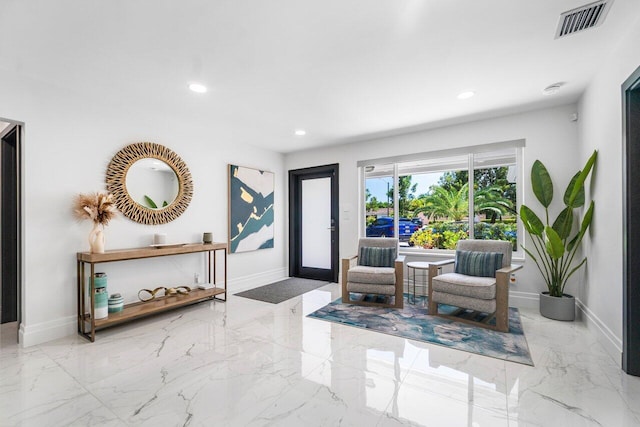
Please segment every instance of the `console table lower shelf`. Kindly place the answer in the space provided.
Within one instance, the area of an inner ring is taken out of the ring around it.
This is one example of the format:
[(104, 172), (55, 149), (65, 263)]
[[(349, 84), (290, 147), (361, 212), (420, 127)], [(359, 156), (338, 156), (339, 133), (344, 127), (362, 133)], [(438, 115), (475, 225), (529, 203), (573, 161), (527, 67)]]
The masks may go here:
[[(94, 320), (95, 330), (104, 329), (115, 325), (180, 307), (210, 300), (217, 295), (226, 293), (224, 288), (213, 288), (211, 289), (195, 289), (187, 294), (181, 294), (159, 297), (149, 301), (143, 302), (136, 302), (125, 305), (122, 311), (108, 314), (108, 317)], [(84, 321), (90, 321), (90, 314), (86, 313), (84, 317)]]
[[(77, 254), (77, 283), (78, 333), (91, 342), (95, 341), (95, 331), (169, 310), (204, 301), (215, 301), (226, 302), (227, 294), (227, 255), (228, 247), (226, 243), (198, 243), (181, 245), (175, 247), (143, 248), (137, 248), (107, 251), (100, 254), (82, 252)], [(206, 275), (207, 283), (212, 287), (196, 288), (185, 294), (178, 293), (159, 297), (147, 301), (125, 304), (122, 311), (109, 313), (107, 317), (99, 319), (95, 318), (95, 266), (102, 263), (119, 262), (158, 257), (205, 253)], [(221, 263), (224, 267), (223, 280), (217, 283), (216, 278), (217, 252), (222, 252), (223, 258)]]

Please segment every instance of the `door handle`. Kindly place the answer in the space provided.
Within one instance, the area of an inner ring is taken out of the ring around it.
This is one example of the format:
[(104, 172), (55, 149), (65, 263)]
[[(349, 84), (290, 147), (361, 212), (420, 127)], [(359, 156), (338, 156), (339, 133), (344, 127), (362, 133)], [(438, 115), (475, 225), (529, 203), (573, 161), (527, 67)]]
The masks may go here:
[(335, 226), (331, 226), (326, 228), (333, 232), (334, 230), (335, 232)]

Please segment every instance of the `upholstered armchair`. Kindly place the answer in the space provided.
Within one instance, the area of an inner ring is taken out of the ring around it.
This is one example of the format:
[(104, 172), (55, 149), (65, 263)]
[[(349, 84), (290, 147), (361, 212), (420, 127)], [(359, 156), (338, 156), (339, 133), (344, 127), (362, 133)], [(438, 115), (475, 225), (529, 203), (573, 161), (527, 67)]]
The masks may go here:
[[(343, 303), (399, 308), (403, 308), (403, 276), (404, 256), (398, 256), (398, 238), (360, 238), (358, 248), (358, 255), (342, 260), (342, 299)], [(351, 293), (360, 294), (356, 299), (351, 298)], [(367, 296), (375, 295), (373, 299)]]
[[(506, 241), (488, 240), (460, 240), (457, 245), (455, 260), (430, 263), (428, 283), (428, 294), (429, 314), (441, 316), (504, 332), (509, 330), (508, 302), (510, 274), (523, 266), (511, 265), (512, 253), (512, 244)], [(460, 308), (453, 313), (443, 314), (439, 312), (438, 304), (445, 304)], [(454, 264), (454, 272), (442, 274), (442, 267), (448, 264)], [(490, 322), (495, 317), (495, 324)]]

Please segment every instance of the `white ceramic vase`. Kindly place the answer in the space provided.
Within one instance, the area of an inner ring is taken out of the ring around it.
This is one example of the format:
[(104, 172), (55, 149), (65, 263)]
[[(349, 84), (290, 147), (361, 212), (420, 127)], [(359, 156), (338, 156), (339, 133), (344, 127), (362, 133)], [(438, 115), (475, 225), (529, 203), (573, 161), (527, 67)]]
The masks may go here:
[(105, 249), (105, 242), (104, 233), (100, 224), (95, 222), (94, 226), (89, 235), (90, 253), (104, 253)]

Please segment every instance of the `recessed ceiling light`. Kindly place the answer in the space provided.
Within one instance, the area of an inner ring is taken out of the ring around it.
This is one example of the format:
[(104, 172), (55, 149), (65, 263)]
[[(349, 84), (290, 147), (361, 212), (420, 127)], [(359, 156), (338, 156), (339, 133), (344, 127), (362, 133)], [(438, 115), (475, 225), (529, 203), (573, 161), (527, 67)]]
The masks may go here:
[(188, 86), (191, 91), (198, 93), (206, 93), (207, 91), (206, 85), (205, 87), (204, 85), (197, 83), (192, 83)]
[(543, 89), (542, 93), (544, 94), (542, 95), (553, 95), (559, 92), (561, 88), (565, 83), (563, 82), (559, 82), (550, 85)]
[(458, 95), (457, 98), (462, 100), (463, 99), (467, 99), (472, 97), (476, 94), (472, 91), (466, 91), (468, 92), (463, 92)]
[(298, 136), (302, 136), (306, 135), (306, 131), (302, 129), (295, 130), (294, 134)]

